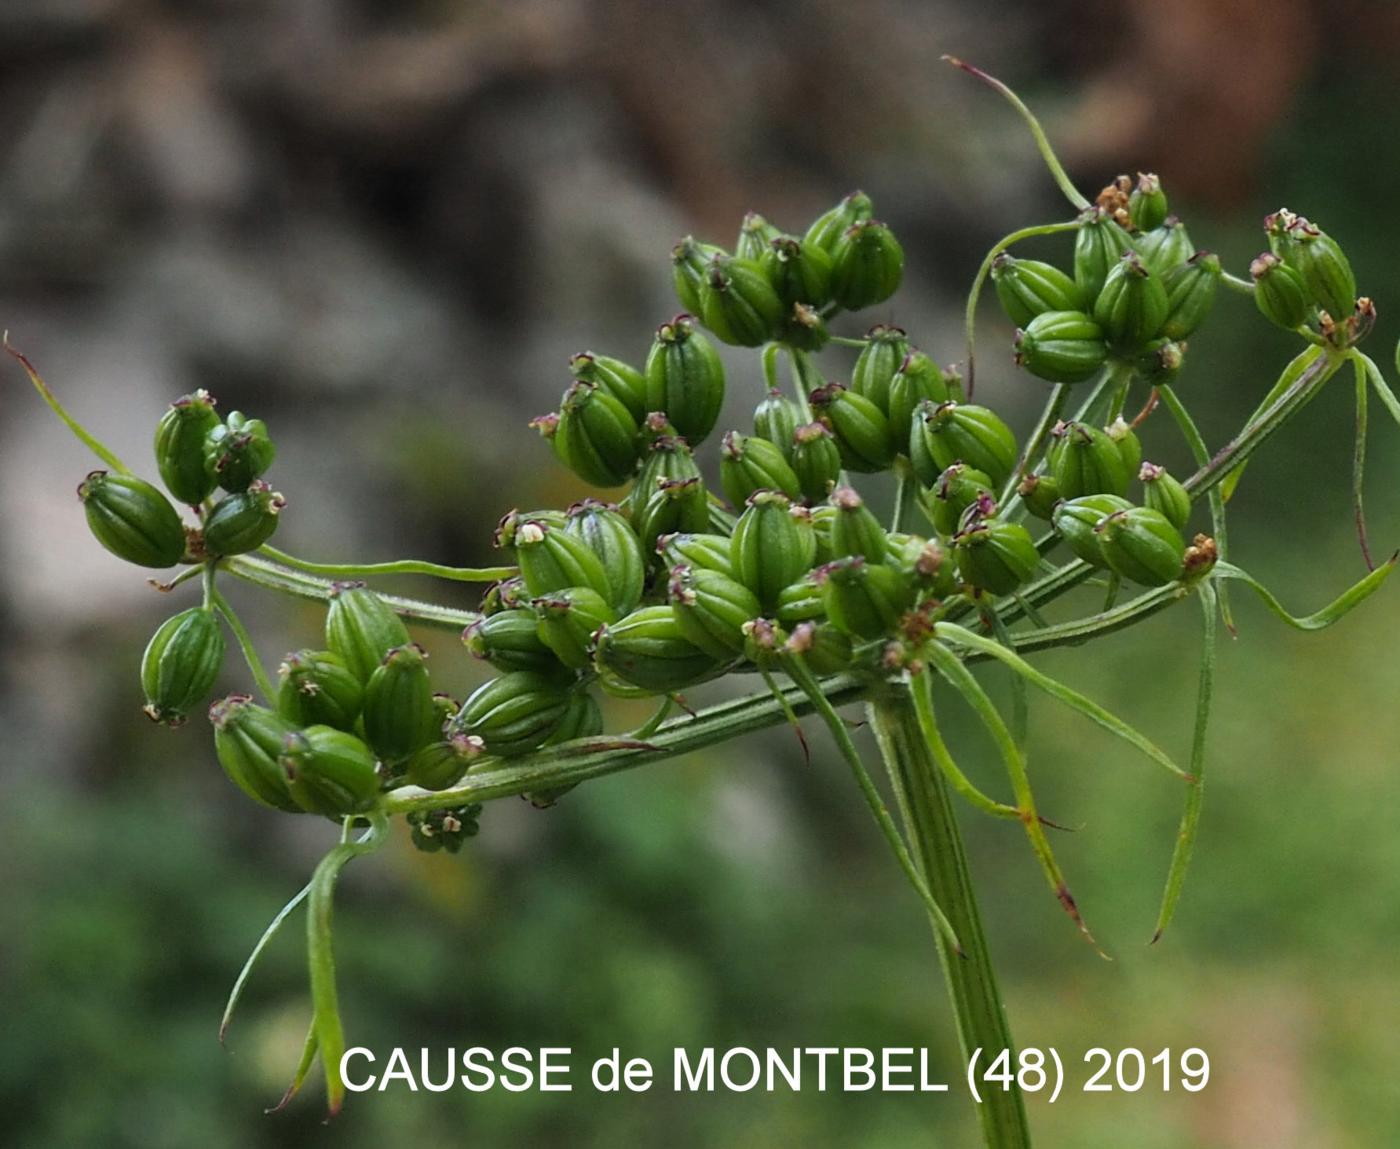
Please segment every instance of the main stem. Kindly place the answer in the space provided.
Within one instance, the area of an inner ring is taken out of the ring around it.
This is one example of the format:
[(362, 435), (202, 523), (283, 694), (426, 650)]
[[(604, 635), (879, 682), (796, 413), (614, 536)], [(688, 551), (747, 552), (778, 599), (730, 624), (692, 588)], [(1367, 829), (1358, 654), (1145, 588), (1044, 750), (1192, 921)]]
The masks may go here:
[[(881, 689), (869, 703), (870, 716), (904, 820), (912, 854), (932, 894), (946, 914), (962, 946), (965, 956), (958, 957), (936, 928), (934, 932), (948, 995), (955, 1015), (964, 1066), (980, 1048), (982, 1065), (990, 1063), (1002, 1050), (1015, 1050), (998, 987), (948, 786), (921, 733), (909, 686), (900, 684)], [(984, 1084), (978, 1114), (986, 1149), (1028, 1149), (1032, 1142), (1022, 1096), (1014, 1077), (1007, 1091)]]

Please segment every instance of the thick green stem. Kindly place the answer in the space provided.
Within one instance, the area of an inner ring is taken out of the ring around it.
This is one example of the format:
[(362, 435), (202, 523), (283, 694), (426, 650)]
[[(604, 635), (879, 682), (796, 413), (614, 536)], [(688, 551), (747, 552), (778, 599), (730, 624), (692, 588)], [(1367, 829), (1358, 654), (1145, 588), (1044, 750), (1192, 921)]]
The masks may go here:
[[(944, 907), (962, 946), (964, 956), (958, 958), (942, 935), (934, 931), (945, 983), (956, 1021), (964, 1066), (979, 1049), (983, 1065), (1014, 1046), (985, 936), (949, 788), (920, 731), (917, 713), (907, 685), (882, 690), (869, 705), (871, 719), (904, 819), (911, 850), (935, 899)], [(986, 1086), (978, 1113), (984, 1145), (989, 1149), (1024, 1149), (1032, 1144), (1021, 1091), (1014, 1083), (1006, 1091)]]
[(1193, 500), (1223, 482), (1229, 474), (1246, 461), (1266, 440), (1314, 397), (1346, 359), (1328, 354), (1310, 360), (1288, 387), (1227, 444), (1183, 483)]
[[(409, 786), (386, 796), (385, 809), (389, 813), (446, 808), (512, 796), (534, 790), (574, 784), (715, 745), (787, 721), (790, 713), (810, 713), (813, 705), (805, 693), (796, 687), (780, 691), (780, 699), (765, 694), (719, 703), (696, 714), (667, 721), (647, 739), (644, 747), (621, 749), (590, 739), (540, 751), (524, 759), (485, 759), (473, 766), (459, 783), (444, 791), (428, 791)], [(860, 679), (843, 676), (821, 679), (822, 692), (829, 703), (837, 706), (862, 699), (868, 686)]]
[[(370, 812), (370, 832), (357, 841), (345, 838), (327, 854), (317, 866), (310, 883), (307, 926), (308, 960), (314, 1015), (309, 1045), (313, 1036), (320, 1053), (327, 1086), (328, 1116), (335, 1116), (343, 1104), (345, 1086), (339, 1069), (344, 1049), (343, 1030), (339, 1010), (332, 942), (333, 894), (338, 877), (346, 864), (356, 856), (376, 850), (387, 837), (387, 818), (378, 810)], [(304, 1058), (298, 1074), (304, 1076), (306, 1062)]]
[(961, 956), (961, 951), (956, 934), (937, 900), (930, 891), (899, 832), (854, 743), (844, 720), (825, 698), (821, 686), (805, 665), (799, 654), (784, 659), (784, 668), (792, 679), (807, 695), (817, 713), (823, 720), (852, 772), (874, 818), (903, 871), (923, 903), (940, 936)]

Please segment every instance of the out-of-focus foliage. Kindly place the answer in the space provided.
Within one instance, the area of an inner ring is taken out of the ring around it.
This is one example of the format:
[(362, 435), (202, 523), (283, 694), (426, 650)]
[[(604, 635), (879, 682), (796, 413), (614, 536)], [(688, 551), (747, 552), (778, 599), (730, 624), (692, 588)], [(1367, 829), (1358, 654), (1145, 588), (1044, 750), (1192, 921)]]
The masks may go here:
[[(993, 27), (977, 4), (908, 2), (675, 6), (628, 3), (162, 5), (21, 0), (0, 12), (0, 318), (69, 402), (137, 460), (166, 401), (198, 385), (265, 416), (277, 435), (288, 547), (313, 556), (487, 561), (490, 525), (510, 504), (564, 503), (575, 489), (523, 422), (551, 404), (582, 346), (639, 359), (653, 327), (671, 314), (666, 250), (686, 230), (726, 244), (749, 206), (793, 227), (858, 183), (873, 195), (920, 269), (888, 311), (942, 362), (959, 358), (959, 298), (987, 244), (1016, 225), (1068, 215), (1005, 108), (936, 61), (952, 50), (1004, 74), (1044, 111), (1086, 189), (1131, 168), (1157, 169), (1201, 242), (1239, 271), (1262, 246), (1258, 218), (1285, 202), (1341, 238), (1382, 316), (1373, 344), (1393, 345), (1400, 297), (1389, 204), (1396, 201), (1395, 16), (1383, 4), (1207, 3), (1009, 6)], [(269, 916), (303, 882), (332, 828), (251, 808), (219, 776), (202, 722), (174, 734), (140, 718), (136, 667), (146, 635), (172, 607), (87, 539), (72, 489), (88, 462), (6, 368), (0, 410), (4, 762), (0, 794), (0, 1102), (6, 1144), (22, 1147), (455, 1144), (966, 1145), (972, 1116), (961, 1096), (504, 1094), (357, 1095), (329, 1133), (312, 1097), (271, 1118), (307, 1024), (300, 930), (289, 928), (261, 967), (223, 1053), (214, 1036), (227, 985)], [(1379, 1085), (1400, 1059), (1400, 836), (1395, 833), (1399, 604), (1388, 590), (1332, 633), (1294, 636), (1239, 595), (1240, 640), (1224, 649), (1202, 845), (1173, 933), (1145, 948), (1182, 795), (1096, 732), (1048, 707), (1033, 711), (1033, 767), (1046, 814), (1083, 829), (1056, 842), (1082, 907), (1117, 961), (1099, 962), (1048, 903), (1012, 826), (964, 819), (1017, 1039), (1077, 1058), (1090, 1046), (1205, 1047), (1215, 1070), (1206, 1093), (1031, 1100), (1043, 1143), (1082, 1149), (1386, 1145), (1400, 1137), (1400, 1095)], [(512, 801), (487, 807), (481, 835), (460, 856), (418, 856), (405, 840), (347, 872), (336, 927), (350, 1039), (375, 1048), (572, 1045), (580, 1065), (617, 1047), (667, 1065), (672, 1046), (925, 1045), (954, 1080), (956, 1049), (925, 926), (833, 757), (820, 747), (809, 767), (785, 732), (586, 786), (544, 813)], [(1252, 465), (1232, 516), (1234, 557), (1308, 610), (1360, 573), (1349, 522), (1350, 390), (1342, 379)], [(1189, 730), (1198, 618), (1188, 608), (1044, 665), (1184, 754)], [(1212, 443), (1251, 410), (1292, 348), (1241, 299), (1223, 297), (1181, 379)], [(1400, 541), (1400, 435), (1373, 412), (1372, 543), (1382, 553)], [(1043, 391), (1009, 365), (1009, 329), (987, 308), (979, 383), (1028, 420)], [(450, 635), (430, 636), (435, 671), (463, 691), (480, 676)], [(260, 599), (267, 634), (318, 631), (314, 609)], [(989, 790), (996, 766), (950, 701), (951, 736)], [(759, 388), (756, 366), (738, 358), (723, 427), (741, 423)]]

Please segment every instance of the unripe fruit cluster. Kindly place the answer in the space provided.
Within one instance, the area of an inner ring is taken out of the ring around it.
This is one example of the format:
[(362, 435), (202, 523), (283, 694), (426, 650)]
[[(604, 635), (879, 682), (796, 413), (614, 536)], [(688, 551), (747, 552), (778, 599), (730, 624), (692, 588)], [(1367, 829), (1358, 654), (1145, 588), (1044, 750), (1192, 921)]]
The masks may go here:
[(1291, 330), (1306, 326), (1330, 337), (1340, 325), (1352, 324), (1346, 336), (1352, 342), (1367, 332), (1371, 318), (1369, 301), (1357, 299), (1357, 285), (1349, 261), (1337, 241), (1308, 220), (1284, 208), (1267, 216), (1263, 224), (1270, 250), (1256, 258), (1249, 268), (1256, 287), (1255, 298), (1260, 311), (1273, 323)]
[[(1019, 439), (993, 409), (967, 401), (959, 373), (940, 367), (895, 325), (870, 327), (843, 383), (825, 380), (810, 355), (828, 341), (829, 318), (888, 299), (901, 280), (904, 254), (865, 196), (854, 192), (799, 234), (783, 234), (756, 213), (745, 217), (734, 255), (686, 238), (672, 252), (675, 290), (686, 311), (660, 326), (642, 368), (591, 351), (575, 355), (559, 411), (534, 421), (559, 458), (591, 486), (627, 488), (615, 503), (587, 497), (564, 510), (510, 511), (494, 539), (519, 572), (490, 588), (462, 641), (499, 673), (460, 704), (434, 691), (426, 657), (388, 602), (362, 584), (337, 584), (330, 595), (323, 648), (288, 653), (271, 707), (234, 694), (211, 708), (218, 758), (231, 779), (252, 798), (279, 809), (340, 816), (368, 811), (388, 786), (450, 789), (481, 755), (512, 757), (603, 732), (597, 691), (623, 697), (669, 696), (726, 673), (803, 666), (816, 674), (878, 675), (915, 660), (934, 623), (960, 604), (985, 608), (1033, 580), (1046, 550), (1061, 539), (1076, 557), (1130, 581), (1154, 587), (1188, 577), (1182, 537), (1192, 502), (1183, 484), (1149, 461), (1128, 423), (1062, 422), (1051, 428), (1043, 466), (1028, 470)], [(1192, 248), (1155, 180), (1146, 177), (1114, 209), (1110, 188), (1078, 229), (1073, 273), (1003, 254), (991, 268), (999, 299), (1018, 325), (1018, 361), (1051, 379), (1078, 380), (1111, 360), (1170, 369), (1211, 303), (1220, 265)], [(237, 413), (221, 422), (201, 391), (172, 405), (157, 433), (157, 464), (170, 491), (197, 511), (202, 528), (187, 532), (166, 497), (130, 475), (94, 473), (82, 492), (95, 533), (112, 551), (147, 565), (219, 561), (263, 545), (282, 503), (260, 479), (274, 454), (264, 426)], [(162, 625), (141, 670), (151, 716), (175, 724), (211, 692), (225, 651), (215, 596)], [(793, 399), (773, 387), (755, 404), (751, 428), (722, 434), (717, 491), (710, 490), (693, 450), (716, 430), (726, 375), (713, 339), (788, 356), (801, 386)], [(906, 515), (918, 508), (928, 522), (922, 534), (881, 524), (848, 477), (884, 472), (902, 475)], [(466, 808), (414, 827), (424, 849), (455, 848), (476, 826)], [(1012, 514), (1019, 501), (1052, 529), (1039, 544)], [(530, 795), (548, 805), (559, 791)]]
[(1222, 271), (1216, 255), (1196, 250), (1179, 218), (1167, 214), (1167, 200), (1156, 175), (1144, 174), (1134, 183), (1126, 176), (1118, 177), (1079, 218), (1071, 270), (1003, 253), (992, 264), (991, 275), (1001, 307), (1016, 326), (1015, 361), (1032, 374), (1056, 383), (1077, 383), (1094, 375), (1113, 357), (1142, 362), (1145, 375), (1167, 379), (1179, 369), (1186, 339), (1210, 313)]
[[(202, 389), (175, 401), (158, 422), (153, 444), (157, 471), (175, 501), (192, 507), (200, 526), (186, 526), (171, 500), (152, 484), (124, 470), (102, 470), (89, 473), (77, 489), (91, 532), (108, 551), (135, 565), (157, 569), (208, 562), (258, 549), (275, 533), (285, 500), (260, 479), (274, 460), (275, 450), (263, 422), (233, 411), (225, 421), (215, 412), (216, 401)], [(165, 621), (149, 642), (140, 667), (147, 715), (163, 724), (178, 725), (210, 695), (222, 664), (226, 644), (211, 603), (180, 613)]]
[(231, 780), (254, 799), (279, 809), (337, 816), (363, 812), (374, 805), (383, 786), (404, 779), (433, 790), (453, 785), (485, 746), (471, 733), (451, 728), (461, 710), (453, 699), (433, 692), (425, 651), (413, 643), (402, 620), (379, 595), (357, 582), (334, 587), (325, 625), (325, 649), (288, 653), (279, 668), (280, 684), (273, 708), (255, 705), (249, 697), (233, 695), (214, 704), (210, 711), (218, 759)]
[[(1026, 527), (1000, 514), (999, 500), (1015, 483), (1021, 444), (991, 409), (965, 402), (958, 373), (940, 368), (896, 327), (881, 323), (868, 332), (845, 385), (809, 373), (810, 392), (791, 400), (774, 388), (757, 403), (751, 427), (722, 435), (718, 494), (709, 490), (691, 449), (714, 430), (723, 395), (724, 373), (707, 335), (739, 345), (780, 344), (795, 361), (819, 344), (817, 319), (884, 299), (896, 286), (903, 259), (885, 228), (870, 223), (869, 199), (855, 192), (797, 236), (783, 234), (755, 213), (745, 217), (734, 256), (687, 237), (673, 251), (674, 283), (686, 313), (660, 327), (644, 370), (589, 352), (570, 361), (575, 378), (557, 414), (535, 421), (576, 474), (598, 486), (631, 485), (616, 505), (587, 499), (565, 511), (511, 512), (496, 537), (521, 570), (486, 596), (483, 618), (464, 635), (470, 649), (503, 672), (463, 708), (494, 754), (536, 750), (564, 720), (568, 697), (593, 685), (619, 696), (666, 695), (733, 671), (776, 668), (798, 654), (818, 673), (869, 671), (956, 599), (1011, 594), (1033, 577), (1042, 556)], [(1138, 355), (1162, 337), (1182, 338), (1203, 318), (1220, 269), (1212, 257), (1193, 257), (1179, 222), (1167, 219), (1159, 187), (1139, 210), (1144, 229), (1095, 223), (1096, 242), (1121, 232), (1127, 258), (1104, 263), (1092, 294), (1052, 267), (1002, 259), (995, 272), (999, 294), (1018, 320), (1084, 306), (1108, 292), (1101, 324), (1084, 314), (1101, 346), (1094, 369), (1110, 355)], [(1135, 432), (1120, 420), (1107, 429), (1075, 424), (1056, 426), (1047, 471), (1022, 483), (1030, 509), (1048, 521), (1065, 500), (1108, 493), (1133, 514), (1094, 535), (1093, 563), (1150, 586), (1181, 575), (1189, 496), (1162, 468), (1143, 463)], [(885, 529), (844, 476), (896, 470), (910, 474), (931, 528), (925, 536)], [(1125, 497), (1141, 475), (1144, 507), (1132, 508)], [(1090, 275), (1087, 241), (1079, 274)], [(1145, 304), (1137, 281), (1151, 283)]]

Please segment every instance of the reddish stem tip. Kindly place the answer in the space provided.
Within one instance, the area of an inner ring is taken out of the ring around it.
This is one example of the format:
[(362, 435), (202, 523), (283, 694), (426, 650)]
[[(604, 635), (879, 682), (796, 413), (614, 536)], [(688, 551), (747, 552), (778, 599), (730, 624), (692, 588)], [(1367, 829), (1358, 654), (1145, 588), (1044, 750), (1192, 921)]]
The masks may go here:
[(284, 1109), (296, 1094), (298, 1090), (298, 1086), (294, 1083), (288, 1087), (280, 1100), (272, 1107), (264, 1110), (265, 1115), (270, 1115), (279, 1112)]

